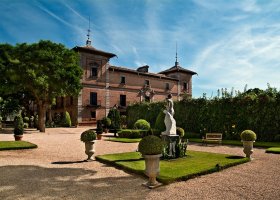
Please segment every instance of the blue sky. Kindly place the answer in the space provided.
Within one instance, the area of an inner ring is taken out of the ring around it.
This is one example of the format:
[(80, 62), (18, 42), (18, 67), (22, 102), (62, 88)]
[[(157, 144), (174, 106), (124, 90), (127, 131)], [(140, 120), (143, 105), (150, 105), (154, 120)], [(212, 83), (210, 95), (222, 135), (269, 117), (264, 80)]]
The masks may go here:
[(0, 0), (0, 43), (9, 43), (36, 42), (42, 39), (46, 39), (61, 43), (69, 48), (85, 45), (89, 15), (91, 19), (91, 39), (95, 48), (117, 54), (118, 58), (111, 59), (111, 64), (135, 69), (140, 66), (148, 64), (151, 72), (158, 72), (173, 66), (175, 61), (176, 41), (178, 45), (178, 57), (181, 66), (197, 72), (198, 76), (193, 76), (193, 91), (194, 97), (200, 97), (204, 92), (209, 97), (216, 94), (218, 89), (225, 88), (243, 91), (245, 85), (248, 84), (248, 88), (259, 88), (266, 89), (269, 82), (272, 87), (280, 88), (280, 1), (276, 0), (147, 0), (6, 0)]

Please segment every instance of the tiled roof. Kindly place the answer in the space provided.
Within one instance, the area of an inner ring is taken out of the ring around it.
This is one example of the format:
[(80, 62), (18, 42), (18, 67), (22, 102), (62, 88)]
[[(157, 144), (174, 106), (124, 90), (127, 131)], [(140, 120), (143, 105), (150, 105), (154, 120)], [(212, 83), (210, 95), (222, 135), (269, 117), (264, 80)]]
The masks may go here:
[(115, 54), (99, 50), (95, 48), (90, 46), (86, 46), (80, 47), (81, 46), (77, 46), (72, 49), (76, 51), (77, 51), (92, 53), (99, 55), (105, 56), (111, 58), (116, 56)]
[(177, 65), (178, 66), (174, 66), (168, 69), (158, 73), (161, 74), (166, 74), (172, 72), (183, 72), (194, 75), (194, 74), (198, 74), (197, 73), (187, 69), (185, 69)]
[(166, 75), (162, 74), (153, 73), (147, 72), (140, 72), (136, 70), (131, 69), (123, 67), (114, 66), (110, 66), (109, 69), (113, 71), (121, 71), (129, 73), (138, 74), (145, 76), (150, 76), (160, 78), (172, 80), (177, 81), (179, 80), (177, 78), (167, 77)]

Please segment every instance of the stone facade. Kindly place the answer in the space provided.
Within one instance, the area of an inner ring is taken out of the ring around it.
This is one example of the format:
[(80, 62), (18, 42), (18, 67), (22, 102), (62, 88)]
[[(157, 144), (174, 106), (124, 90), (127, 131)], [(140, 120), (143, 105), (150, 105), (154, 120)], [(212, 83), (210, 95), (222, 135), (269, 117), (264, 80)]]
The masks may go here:
[[(114, 54), (98, 50), (90, 46), (85, 47), (75, 47), (74, 50), (80, 53), (80, 65), (83, 70), (83, 76), (81, 80), (83, 87), (78, 98), (67, 97), (62, 100), (66, 102), (61, 106), (55, 108), (52, 113), (59, 112), (68, 111), (75, 125), (77, 123), (80, 125), (91, 125), (96, 123), (96, 121), (101, 119), (108, 114), (110, 108), (117, 106), (121, 113), (125, 113), (127, 105), (139, 102), (148, 101), (152, 102), (165, 100), (166, 96), (171, 93), (173, 96), (173, 100), (180, 100), (183, 93), (186, 93), (191, 96), (192, 94), (192, 75), (197, 73), (185, 69), (179, 66), (179, 64), (176, 60), (175, 66), (162, 72), (156, 73), (152, 73), (148, 72), (149, 65), (141, 67), (136, 70), (130, 69), (123, 67), (111, 66), (109, 63), (109, 59), (117, 55)], [(57, 105), (62, 105), (59, 99), (57, 101)], [(72, 103), (65, 103), (69, 101)]]

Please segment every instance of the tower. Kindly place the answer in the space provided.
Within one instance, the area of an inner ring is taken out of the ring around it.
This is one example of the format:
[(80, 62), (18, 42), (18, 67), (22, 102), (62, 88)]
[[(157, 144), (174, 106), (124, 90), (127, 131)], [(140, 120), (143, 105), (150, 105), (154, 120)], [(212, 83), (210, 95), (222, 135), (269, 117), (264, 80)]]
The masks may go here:
[(89, 26), (87, 36), (86, 46), (89, 47), (91, 46), (90, 33), (90, 16), (89, 18)]
[(175, 67), (178, 67), (179, 66), (179, 62), (177, 60), (177, 41), (176, 43), (176, 56)]

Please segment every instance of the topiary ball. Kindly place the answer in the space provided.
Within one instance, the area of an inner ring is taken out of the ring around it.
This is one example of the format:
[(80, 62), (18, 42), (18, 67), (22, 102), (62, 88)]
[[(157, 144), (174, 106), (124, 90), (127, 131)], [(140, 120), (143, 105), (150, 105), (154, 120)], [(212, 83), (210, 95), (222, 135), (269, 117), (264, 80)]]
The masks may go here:
[(150, 135), (145, 137), (139, 142), (138, 148), (139, 152), (143, 155), (157, 155), (162, 153), (163, 149), (163, 144), (162, 140), (158, 137), (156, 136)]
[(149, 130), (150, 128), (150, 123), (143, 119), (140, 119), (136, 121), (134, 125), (134, 129)]
[(180, 127), (176, 127), (176, 134), (180, 136), (181, 139), (185, 134), (185, 133), (184, 129)]
[(85, 131), (81, 134), (80, 140), (83, 142), (86, 142), (96, 140), (96, 132), (92, 130), (87, 130)]
[(255, 133), (251, 130), (244, 130), (241, 134), (240, 136), (242, 141), (255, 141), (257, 137)]

